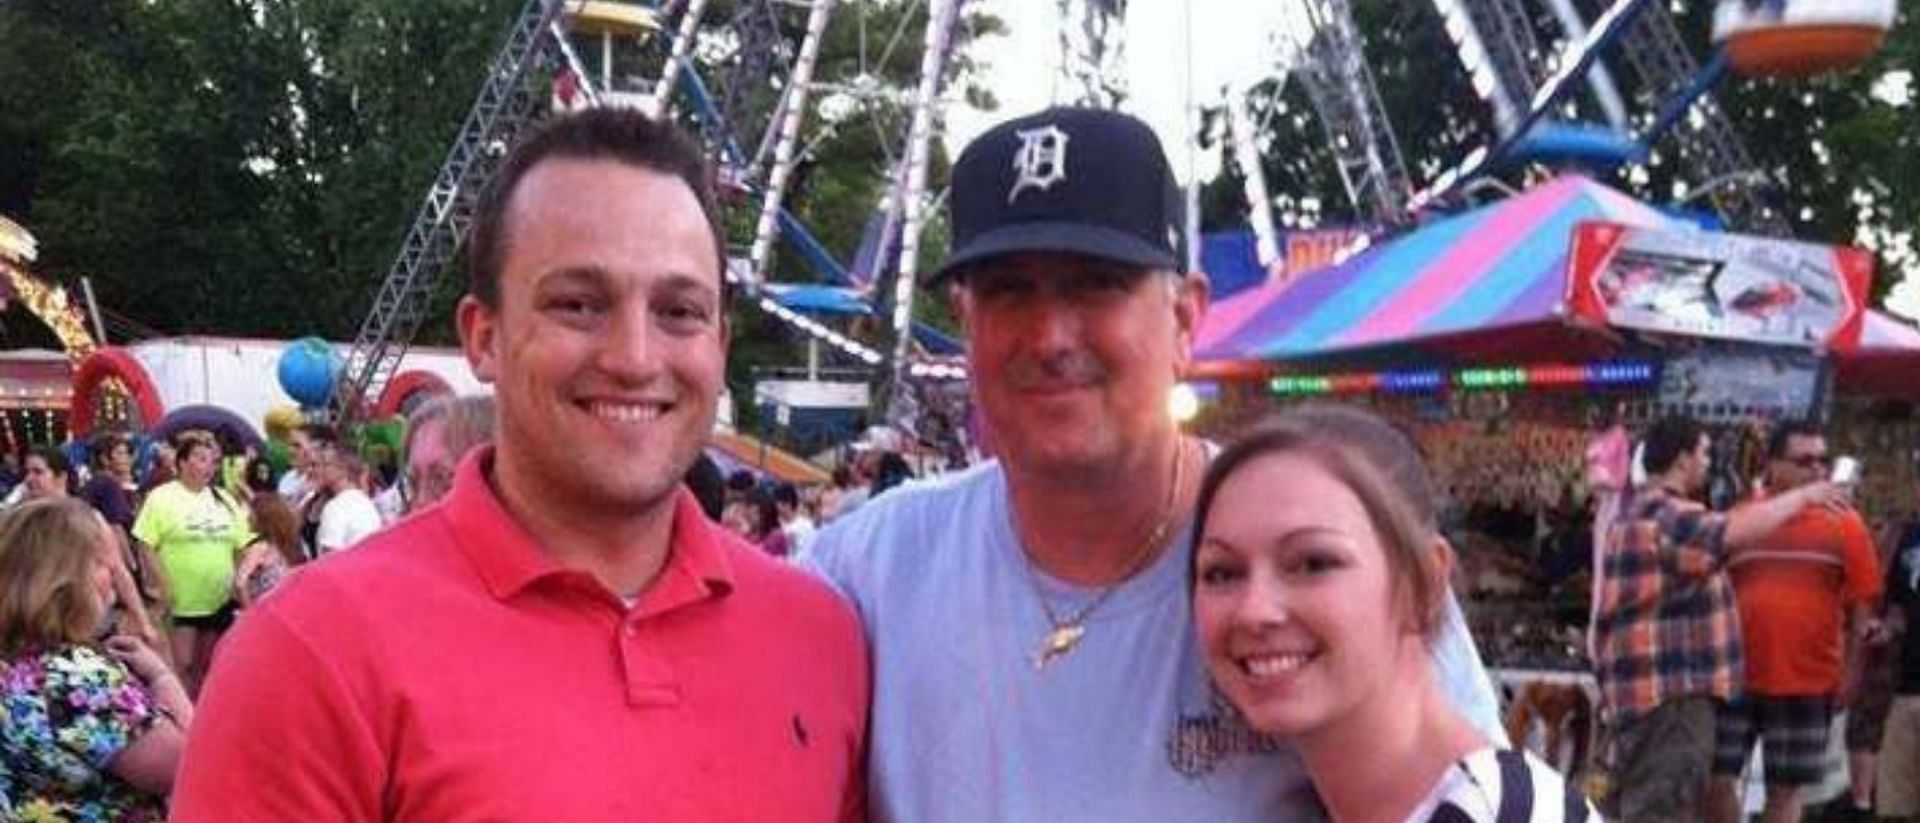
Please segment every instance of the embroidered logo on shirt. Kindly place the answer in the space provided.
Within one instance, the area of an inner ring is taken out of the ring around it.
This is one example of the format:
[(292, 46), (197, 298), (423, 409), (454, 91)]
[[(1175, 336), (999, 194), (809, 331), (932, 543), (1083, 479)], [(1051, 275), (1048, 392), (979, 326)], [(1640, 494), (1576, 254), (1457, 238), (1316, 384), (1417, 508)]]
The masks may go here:
[(1188, 778), (1199, 778), (1211, 772), (1222, 762), (1236, 755), (1266, 755), (1281, 751), (1278, 740), (1249, 726), (1236, 709), (1216, 692), (1208, 709), (1198, 714), (1181, 714), (1167, 743), (1169, 761), (1175, 771)]
[(791, 719), (791, 727), (794, 738), (798, 746), (802, 748), (808, 748), (810, 739), (809, 733), (800, 716), (797, 712)]
[(1066, 150), (1069, 136), (1056, 126), (1050, 125), (1043, 128), (1016, 131), (1016, 135), (1023, 141), (1013, 157), (1013, 166), (1019, 174), (1008, 195), (1007, 202), (1011, 205), (1021, 193), (1030, 188), (1045, 191), (1055, 184), (1066, 180)]

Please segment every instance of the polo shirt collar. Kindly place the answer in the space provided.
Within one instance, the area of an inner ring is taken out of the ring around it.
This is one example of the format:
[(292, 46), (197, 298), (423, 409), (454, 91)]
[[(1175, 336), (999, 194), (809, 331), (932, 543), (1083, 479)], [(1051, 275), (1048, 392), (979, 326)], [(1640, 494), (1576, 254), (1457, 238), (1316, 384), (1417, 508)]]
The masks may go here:
[[(500, 600), (510, 598), (543, 578), (581, 574), (556, 564), (532, 534), (508, 512), (489, 482), (495, 456), (494, 445), (473, 449), (461, 462), (441, 511), (453, 531), (460, 550), (469, 558), (492, 595)], [(682, 486), (675, 493), (669, 555), (657, 578), (640, 597), (645, 611), (660, 611), (698, 599), (724, 596), (734, 588), (734, 571), (720, 527), (708, 520), (692, 493)]]

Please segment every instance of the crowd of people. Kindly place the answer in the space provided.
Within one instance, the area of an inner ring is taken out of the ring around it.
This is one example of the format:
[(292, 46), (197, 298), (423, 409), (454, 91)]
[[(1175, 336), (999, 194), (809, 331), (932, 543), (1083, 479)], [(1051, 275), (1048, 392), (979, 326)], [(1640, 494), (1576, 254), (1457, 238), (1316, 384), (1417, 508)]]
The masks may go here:
[[(0, 658), (5, 663), (0, 702), (5, 708), (0, 795), (11, 820), (162, 820), (198, 692), (222, 636), (240, 614), (310, 561), (351, 547), (408, 509), (421, 508), (444, 495), (452, 461), (491, 430), (491, 402), (485, 398), (444, 398), (425, 403), (410, 419), (407, 475), (391, 489), (376, 490), (367, 464), (326, 426), (310, 425), (291, 432), (291, 467), (281, 473), (253, 450), (230, 461), (220, 436), (191, 428), (153, 445), (144, 472), (136, 472), (135, 440), (118, 433), (99, 434), (85, 444), (85, 468), (76, 467), (67, 450), (44, 445), (30, 451), (0, 513), (1, 554)], [(402, 505), (384, 513), (374, 504), (373, 492), (392, 490)]]
[[(1055, 108), (998, 125), (972, 141), (953, 166), (951, 254), (925, 285), (952, 299), (996, 459), (920, 482), (902, 483), (904, 465), (874, 449), (851, 465), (842, 484), (809, 493), (724, 476), (703, 455), (724, 383), (729, 287), (711, 175), (694, 144), (670, 125), (612, 109), (559, 117), (504, 159), (482, 198), (468, 245), (469, 289), (456, 311), (463, 351), (493, 400), (439, 400), (414, 412), (398, 506), (413, 513), (391, 522), (360, 461), (330, 430), (303, 428), (293, 437), (293, 466), (283, 476), (249, 470), (235, 489), (214, 437), (181, 435), (164, 484), (135, 481), (131, 451), (104, 441), (97, 448), (89, 504), (59, 498), (74, 471), (51, 453), (28, 459), (24, 498), (0, 517), (1, 796), (31, 819), (188, 820), (1585, 821), (1595, 805), (1542, 760), (1515, 749), (1449, 583), (1455, 558), (1436, 518), (1436, 485), (1411, 440), (1371, 413), (1325, 404), (1286, 410), (1221, 444), (1187, 436), (1166, 412), (1166, 396), (1190, 364), (1205, 279), (1187, 269), (1181, 207), (1165, 155), (1148, 127), (1124, 114)], [(1618, 816), (1683, 821), (1704, 814), (1710, 772), (1745, 752), (1755, 736), (1787, 749), (1768, 782), (1795, 775), (1819, 706), (1773, 690), (1763, 658), (1815, 692), (1826, 686), (1841, 603), (1864, 608), (1878, 595), (1880, 577), (1850, 538), (1833, 552), (1844, 585), (1791, 564), (1821, 550), (1839, 527), (1802, 526), (1822, 547), (1773, 544), (1798, 518), (1848, 517), (1845, 488), (1815, 477), (1824, 457), (1816, 431), (1787, 430), (1768, 499), (1719, 515), (1688, 501), (1705, 474), (1698, 428), (1673, 420), (1645, 435), (1653, 481), (1622, 504), (1609, 530), (1595, 626), (1596, 666), (1618, 732)], [(1886, 737), (1912, 749), (1912, 697), (1893, 708)], [(1911, 782), (1882, 781), (1883, 811), (1910, 815)], [(1777, 606), (1815, 582), (1836, 591)], [(1909, 580), (1893, 603), (1920, 607)], [(1815, 643), (1818, 661), (1781, 644)], [(1755, 609), (1790, 608), (1776, 617), (1746, 618)]]
[[(1747, 817), (1736, 789), (1757, 745), (1762, 749), (1765, 821), (1802, 820), (1807, 790), (1827, 778), (1835, 716), (1849, 709), (1845, 733), (1851, 784), (1835, 811), (1845, 819), (1912, 819), (1920, 810), (1915, 784), (1920, 775), (1911, 719), (1888, 721), (1895, 696), (1920, 693), (1912, 668), (1920, 665), (1920, 641), (1903, 627), (1916, 607), (1913, 560), (1920, 555), (1920, 528), (1888, 541), (1887, 569), (1861, 514), (1850, 504), (1846, 474), (1829, 472), (1835, 461), (1821, 427), (1798, 421), (1775, 426), (1765, 444), (1765, 469), (1750, 497), (1719, 513), (1698, 502), (1714, 470), (1709, 432), (1695, 421), (1676, 417), (1655, 422), (1641, 438), (1646, 481), (1623, 492), (1604, 536), (1591, 636), (1604, 713), (1615, 743), (1612, 773), (1623, 819), (1740, 821)], [(1895, 633), (1905, 637), (1899, 649), (1888, 648)]]

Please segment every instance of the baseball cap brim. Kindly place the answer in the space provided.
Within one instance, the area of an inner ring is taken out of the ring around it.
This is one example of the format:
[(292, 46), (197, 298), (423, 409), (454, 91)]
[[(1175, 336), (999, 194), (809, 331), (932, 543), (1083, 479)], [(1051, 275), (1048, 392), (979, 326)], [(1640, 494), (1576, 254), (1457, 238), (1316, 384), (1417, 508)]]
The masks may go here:
[(1074, 222), (1051, 221), (1020, 223), (1000, 227), (983, 233), (953, 253), (927, 281), (928, 286), (939, 285), (968, 265), (1002, 255), (1025, 252), (1047, 252), (1079, 254), (1148, 268), (1181, 270), (1185, 266), (1177, 256), (1127, 233), (1106, 227)]

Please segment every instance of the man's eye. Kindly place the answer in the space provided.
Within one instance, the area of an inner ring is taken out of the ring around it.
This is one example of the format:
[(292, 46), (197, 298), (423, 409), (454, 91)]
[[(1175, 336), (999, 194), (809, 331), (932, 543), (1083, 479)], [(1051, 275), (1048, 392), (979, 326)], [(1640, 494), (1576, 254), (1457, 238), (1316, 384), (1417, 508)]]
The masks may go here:
[(549, 298), (543, 303), (543, 309), (548, 312), (570, 318), (578, 318), (590, 316), (596, 312), (598, 308), (597, 302), (585, 296), (569, 295), (562, 295)]
[(666, 316), (673, 319), (705, 321), (712, 313), (704, 306), (693, 303), (677, 303), (667, 306), (662, 313)]

